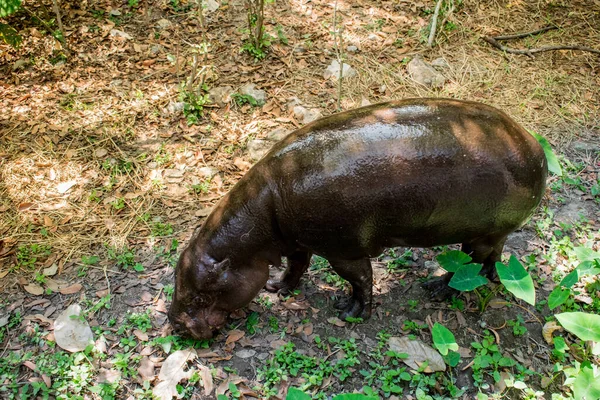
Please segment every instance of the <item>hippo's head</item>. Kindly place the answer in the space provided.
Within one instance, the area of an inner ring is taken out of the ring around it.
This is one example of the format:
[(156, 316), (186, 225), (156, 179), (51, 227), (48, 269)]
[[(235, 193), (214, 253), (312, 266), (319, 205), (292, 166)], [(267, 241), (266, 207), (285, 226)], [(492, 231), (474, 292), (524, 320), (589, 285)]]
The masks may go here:
[(229, 258), (222, 260), (215, 260), (203, 251), (199, 251), (190, 246), (184, 250), (179, 259), (175, 273), (175, 288), (172, 302), (168, 315), (173, 328), (180, 334), (198, 339), (208, 339), (213, 337), (214, 333), (225, 325), (229, 313), (250, 303), (266, 282), (266, 278), (253, 279), (253, 270), (238, 266), (233, 266)]

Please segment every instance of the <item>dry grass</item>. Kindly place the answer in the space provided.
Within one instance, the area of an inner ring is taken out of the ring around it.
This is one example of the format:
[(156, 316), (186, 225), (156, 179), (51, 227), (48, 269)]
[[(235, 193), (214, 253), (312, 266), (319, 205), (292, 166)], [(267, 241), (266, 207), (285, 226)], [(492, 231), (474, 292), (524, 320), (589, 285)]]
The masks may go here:
[[(106, 247), (140, 246), (150, 249), (165, 238), (156, 238), (155, 223), (172, 224), (173, 232), (166, 237), (185, 240), (202, 215), (245, 172), (234, 165), (236, 157), (248, 159), (245, 144), (251, 138), (262, 137), (278, 126), (295, 128), (284, 103), (294, 95), (307, 106), (320, 108), (325, 115), (335, 110), (336, 84), (322, 80), (322, 72), (333, 58), (333, 37), (329, 34), (333, 9), (330, 3), (319, 1), (304, 5), (293, 1), (270, 5), (268, 31), (274, 34), (276, 23), (281, 24), (291, 45), (274, 44), (271, 56), (258, 64), (239, 52), (244, 17), (241, 2), (234, 2), (210, 17), (208, 36), (212, 46), (208, 61), (217, 73), (207, 80), (211, 87), (230, 85), (235, 89), (248, 81), (266, 89), (276, 113), (232, 105), (207, 108), (202, 126), (187, 126), (181, 116), (164, 111), (178, 96), (178, 85), (190, 70), (191, 44), (201, 36), (195, 15), (173, 13), (165, 3), (144, 16), (135, 14), (118, 27), (136, 38), (127, 42), (103, 34), (108, 18), (94, 18), (90, 10), (80, 16), (67, 12), (63, 21), (68, 27), (70, 44), (76, 55), (66, 65), (48, 63), (56, 43), (46, 35), (29, 36), (21, 51), (0, 47), (4, 61), (1, 67), (9, 78), (0, 88), (4, 106), (0, 112), (0, 244), (0, 269), (12, 267), (17, 246), (32, 243), (47, 243), (62, 259), (67, 271), (84, 255), (97, 254), (106, 259)], [(439, 32), (437, 46), (427, 52), (420, 40), (430, 19), (416, 4), (387, 2), (358, 4), (340, 2), (346, 44), (359, 46), (359, 53), (347, 53), (347, 62), (358, 70), (358, 76), (344, 82), (342, 106), (349, 109), (360, 105), (364, 97), (372, 102), (409, 97), (440, 96), (488, 102), (508, 112), (526, 127), (546, 135), (559, 150), (577, 138), (599, 134), (600, 64), (596, 55), (570, 51), (542, 53), (533, 59), (500, 53), (479, 39), (481, 35), (526, 31), (553, 22), (561, 29), (509, 44), (517, 48), (550, 44), (600, 44), (600, 15), (584, 2), (570, 2), (568, 8), (555, 1), (466, 1), (448, 19), (456, 28)], [(450, 65), (443, 71), (448, 83), (441, 89), (426, 89), (409, 79), (403, 60), (420, 53), (429, 61), (442, 56)], [(201, 168), (209, 166), (220, 170), (203, 193), (195, 193), (191, 186), (205, 182)], [(167, 18), (177, 25), (164, 31), (154, 27), (160, 18)], [(25, 66), (12, 71), (17, 59), (26, 61)], [(156, 56), (150, 54), (154, 45), (161, 45)], [(61, 191), (61, 184), (74, 183), (67, 191)], [(169, 63), (168, 54), (178, 59), (176, 65)], [(31, 31), (33, 24), (19, 27)]]

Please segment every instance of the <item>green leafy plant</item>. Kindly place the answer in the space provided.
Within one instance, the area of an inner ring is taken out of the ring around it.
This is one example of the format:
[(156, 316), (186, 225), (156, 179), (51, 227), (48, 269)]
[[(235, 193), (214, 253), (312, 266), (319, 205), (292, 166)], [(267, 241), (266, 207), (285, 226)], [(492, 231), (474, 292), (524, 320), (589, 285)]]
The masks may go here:
[(180, 88), (180, 101), (184, 102), (183, 109), (183, 113), (186, 119), (188, 125), (197, 125), (203, 116), (204, 108), (206, 105), (210, 103), (210, 98), (205, 87), (203, 87), (197, 90), (191, 90), (191, 88), (187, 88), (183, 83)]
[(560, 165), (559, 161), (557, 157), (553, 151), (551, 146), (549, 142), (544, 137), (533, 131), (529, 131), (538, 141), (542, 147), (544, 151), (548, 164), (548, 170), (552, 173), (558, 176), (562, 176), (562, 169)]
[(511, 255), (508, 266), (505, 265), (499, 262), (496, 263), (496, 270), (500, 280), (505, 287), (510, 292), (516, 297), (523, 300), (532, 305), (535, 305), (535, 290), (533, 280), (521, 263), (514, 255)]
[(275, 0), (245, 0), (246, 13), (247, 17), (247, 31), (249, 36), (242, 46), (242, 51), (246, 52), (256, 59), (259, 60), (266, 58), (266, 51), (271, 44), (272, 37), (264, 31), (264, 7), (266, 3), (273, 3)]
[(247, 94), (234, 93), (230, 96), (238, 106), (241, 106), (245, 104), (249, 104), (254, 107), (256, 107), (260, 105), (258, 101), (251, 96)]
[(449, 351), (457, 351), (459, 346), (456, 342), (455, 338), (451, 331), (441, 324), (436, 322), (432, 329), (432, 337), (435, 347), (439, 350), (442, 355), (447, 355)]
[[(22, 38), (14, 28), (8, 24), (0, 23), (0, 39), (6, 43), (14, 47), (18, 47), (22, 41)], [(21, 0), (0, 0), (0, 18), (4, 18), (18, 11), (21, 6)]]

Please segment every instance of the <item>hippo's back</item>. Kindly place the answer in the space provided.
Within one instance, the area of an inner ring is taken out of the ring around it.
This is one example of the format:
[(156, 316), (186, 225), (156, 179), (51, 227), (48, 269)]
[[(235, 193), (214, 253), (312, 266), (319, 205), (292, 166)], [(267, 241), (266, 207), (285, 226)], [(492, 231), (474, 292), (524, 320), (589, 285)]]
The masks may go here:
[(463, 242), (496, 233), (508, 233), (519, 227), (539, 203), (544, 191), (547, 166), (543, 150), (534, 138), (505, 114), (497, 109), (478, 103), (441, 99), (410, 99), (401, 101), (379, 104), (337, 114), (314, 122), (291, 134), (276, 145), (257, 166), (257, 170), (268, 175), (275, 195), (275, 213), (284, 237), (330, 258), (354, 248), (355, 256), (374, 255), (383, 247), (395, 245), (429, 246)]

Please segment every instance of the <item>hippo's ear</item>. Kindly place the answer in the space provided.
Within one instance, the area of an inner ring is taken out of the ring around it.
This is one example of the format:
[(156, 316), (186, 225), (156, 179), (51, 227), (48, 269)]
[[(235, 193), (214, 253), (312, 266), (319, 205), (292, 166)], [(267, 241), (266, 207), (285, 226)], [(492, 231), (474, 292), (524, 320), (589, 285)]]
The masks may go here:
[(224, 273), (226, 271), (230, 268), (231, 264), (231, 262), (229, 258), (227, 258), (222, 261), (214, 264), (213, 267), (213, 272), (220, 274)]

